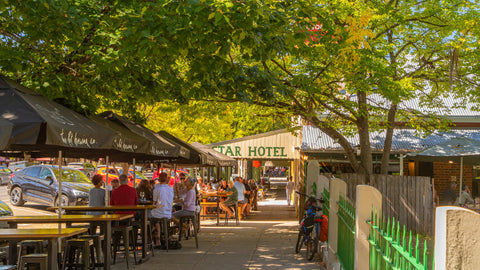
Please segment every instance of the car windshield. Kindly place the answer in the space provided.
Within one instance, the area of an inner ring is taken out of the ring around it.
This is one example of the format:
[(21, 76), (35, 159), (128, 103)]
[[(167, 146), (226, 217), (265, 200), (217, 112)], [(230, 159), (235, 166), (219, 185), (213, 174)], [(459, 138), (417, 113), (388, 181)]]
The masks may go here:
[[(135, 174), (135, 179), (146, 179), (144, 180), (148, 179), (143, 175), (140, 173), (136, 171)], [(122, 174), (123, 174), (123, 169), (118, 169), (119, 173)], [(133, 171), (131, 170), (128, 172), (131, 174), (133, 174)]]
[[(85, 183), (90, 183), (90, 180), (80, 171), (72, 169), (67, 168), (63, 168), (62, 171), (62, 182), (66, 182)], [(53, 171), (57, 179), (59, 178), (58, 169), (59, 168), (52, 168)]]

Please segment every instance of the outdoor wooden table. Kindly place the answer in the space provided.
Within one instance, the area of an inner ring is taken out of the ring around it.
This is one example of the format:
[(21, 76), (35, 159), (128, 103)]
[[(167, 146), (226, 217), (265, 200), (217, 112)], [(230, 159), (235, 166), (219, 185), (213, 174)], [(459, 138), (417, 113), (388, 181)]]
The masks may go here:
[[(77, 212), (94, 211), (104, 211), (108, 212), (125, 211), (141, 211), (142, 213), (141, 217), (142, 227), (142, 239), (147, 239), (147, 232), (148, 210), (160, 207), (163, 207), (163, 205), (149, 205), (122, 205), (100, 206), (95, 207), (83, 206), (63, 206), (62, 209), (67, 213)], [(147, 252), (147, 241), (142, 241), (142, 259), (139, 263), (146, 258)], [(47, 210), (57, 210), (57, 207), (51, 207)]]
[(221, 197), (222, 198), (226, 198), (228, 196), (226, 193), (208, 192), (203, 192), (205, 193), (201, 193), (203, 198), (210, 198), (214, 197), (218, 199), (216, 200), (217, 206), (217, 212), (216, 216), (217, 220), (217, 227), (219, 224), (220, 214), (220, 210), (219, 205)]
[[(26, 240), (48, 240), (48, 269), (57, 270), (58, 268), (58, 239), (70, 237), (86, 232), (88, 230), (85, 228), (74, 228), (52, 229), (14, 229), (12, 228), (8, 229), (0, 229), (0, 240), (10, 240), (9, 249), (10, 249), (9, 260), (10, 264), (16, 264), (17, 254), (17, 241)], [(15, 249), (15, 253), (10, 252)]]
[[(42, 224), (49, 223), (81, 223), (98, 222), (103, 223), (105, 230), (105, 238), (103, 250), (105, 255), (104, 258), (104, 269), (110, 269), (111, 263), (111, 256), (107, 256), (107, 254), (111, 254), (112, 222), (125, 220), (134, 217), (130, 214), (120, 215), (64, 215), (60, 218), (56, 215), (28, 216), (10, 216), (0, 217), (0, 221), (8, 222), (10, 228), (16, 229), (19, 224), (42, 223)], [(16, 259), (17, 249), (10, 244), (10, 257), (14, 262)]]

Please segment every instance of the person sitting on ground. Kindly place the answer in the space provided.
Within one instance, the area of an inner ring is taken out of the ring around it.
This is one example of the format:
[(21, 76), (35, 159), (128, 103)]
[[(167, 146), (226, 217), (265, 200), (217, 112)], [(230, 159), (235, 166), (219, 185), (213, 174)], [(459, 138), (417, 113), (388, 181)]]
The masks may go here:
[[(176, 194), (182, 196), (182, 194), (184, 199), (180, 198), (175, 201), (182, 205), (182, 209), (173, 213), (172, 221), (179, 225), (180, 223), (180, 218), (184, 216), (194, 216), (196, 208), (196, 194), (194, 188), (195, 183), (195, 179), (189, 176), (185, 181), (185, 188), (181, 189), (176, 184)], [(184, 224), (184, 229), (186, 229), (186, 224)]]
[[(110, 202), (111, 205), (138, 205), (138, 198), (136, 190), (128, 185), (128, 178), (125, 174), (119, 175), (119, 182), (120, 186), (112, 191)], [(118, 211), (114, 214), (136, 214), (136, 211)]]
[(219, 207), (226, 212), (229, 218), (235, 217), (231, 209), (229, 208), (236, 205), (238, 201), (238, 191), (235, 186), (233, 181), (229, 181), (228, 184), (229, 189), (226, 194), (228, 195), (227, 199), (224, 201), (219, 203)]
[(468, 185), (464, 184), (462, 186), (462, 190), (458, 205), (461, 206), (465, 206), (466, 203), (475, 204), (475, 202), (471, 196), (470, 195), (470, 191)]
[[(157, 184), (153, 191), (153, 199), (154, 205), (158, 206), (163, 205), (163, 207), (158, 207), (152, 210), (151, 214), (153, 218), (157, 219), (166, 218), (170, 220), (172, 217), (172, 210), (174, 194), (174, 190), (169, 185), (169, 181), (168, 177), (166, 173), (160, 173), (158, 177), (159, 184)], [(156, 221), (155, 225), (156, 229), (156, 248), (161, 248), (165, 246), (168, 239), (161, 239), (160, 223)]]

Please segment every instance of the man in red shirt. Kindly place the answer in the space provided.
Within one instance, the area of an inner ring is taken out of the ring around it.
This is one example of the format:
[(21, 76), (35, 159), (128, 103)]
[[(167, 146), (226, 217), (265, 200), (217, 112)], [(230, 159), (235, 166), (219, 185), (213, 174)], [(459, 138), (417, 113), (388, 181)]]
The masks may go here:
[[(138, 199), (136, 189), (132, 187), (128, 186), (128, 179), (126, 175), (123, 174), (119, 176), (119, 182), (120, 186), (112, 191), (110, 202), (110, 205), (138, 205), (139, 200)], [(117, 211), (116, 214), (131, 214), (135, 215), (137, 211)]]

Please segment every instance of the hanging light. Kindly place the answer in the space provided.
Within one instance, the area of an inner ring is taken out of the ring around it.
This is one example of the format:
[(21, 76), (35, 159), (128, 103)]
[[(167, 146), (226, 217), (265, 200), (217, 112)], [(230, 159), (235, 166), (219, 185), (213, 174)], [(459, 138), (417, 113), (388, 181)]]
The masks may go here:
[(266, 161), (264, 165), (266, 167), (273, 167), (274, 165), (272, 161)]

